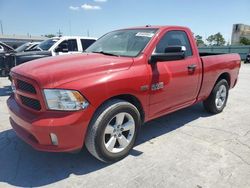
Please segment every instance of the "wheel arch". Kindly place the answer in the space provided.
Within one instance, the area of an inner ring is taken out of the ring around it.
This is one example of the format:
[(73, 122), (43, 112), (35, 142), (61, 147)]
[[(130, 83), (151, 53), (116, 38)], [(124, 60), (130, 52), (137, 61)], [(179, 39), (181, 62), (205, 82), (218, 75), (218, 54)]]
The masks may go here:
[(126, 101), (134, 105), (138, 110), (140, 114), (141, 118), (141, 122), (143, 123), (145, 119), (145, 112), (142, 104), (140, 100), (135, 96), (131, 94), (121, 94), (113, 96), (109, 98), (108, 98), (101, 103), (98, 107), (96, 111), (102, 106), (109, 101), (114, 99), (118, 99)]
[(134, 105), (138, 110), (140, 114), (141, 118), (141, 122), (143, 123), (145, 119), (145, 112), (143, 108), (142, 104), (139, 99), (135, 96), (130, 94), (124, 94), (120, 95), (114, 96), (108, 99), (109, 100), (115, 99), (119, 99), (124, 100)]
[(221, 74), (220, 75), (217, 80), (216, 79), (215, 86), (220, 80), (225, 79), (228, 83), (230, 89), (231, 86), (231, 77), (229, 73), (227, 72), (225, 72)]

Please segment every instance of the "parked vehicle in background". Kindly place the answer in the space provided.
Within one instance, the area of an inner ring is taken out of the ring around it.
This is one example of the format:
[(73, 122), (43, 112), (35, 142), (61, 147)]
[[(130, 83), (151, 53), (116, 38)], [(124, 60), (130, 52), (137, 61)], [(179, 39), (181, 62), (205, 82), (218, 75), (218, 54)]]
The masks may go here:
[(5, 62), (7, 57), (11, 54), (15, 52), (13, 48), (2, 42), (0, 42), (0, 76), (5, 76)]
[(14, 49), (8, 45), (0, 41), (0, 53), (14, 51)]
[(29, 42), (25, 43), (14, 50), (19, 53), (20, 52), (30, 51), (34, 49), (39, 43), (40, 45), (40, 42)]
[(90, 153), (98, 159), (105, 162), (113, 162), (124, 158), (134, 146), (141, 124), (148, 121), (202, 101), (206, 110), (214, 114), (222, 112), (226, 105), (229, 92), (237, 83), (241, 62), (239, 54), (211, 55), (199, 54), (192, 32), (187, 27), (169, 26), (146, 26), (113, 31), (103, 36), (87, 49), (86, 53), (40, 59), (12, 68), (11, 75), (13, 80), (12, 85), (14, 94), (10, 96), (7, 102), (10, 114), (10, 122), (17, 135), (36, 149), (44, 151), (65, 152), (80, 150), (85, 144)]
[(250, 63), (250, 52), (246, 57), (245, 62), (244, 60), (245, 65), (246, 63)]
[(3, 53), (4, 52), (4, 48), (0, 45), (0, 53)]
[(54, 37), (46, 40), (37, 45), (36, 47), (31, 50), (13, 54), (8, 58), (10, 59), (6, 60), (5, 67), (6, 77), (9, 73), (10, 69), (16, 66), (27, 62), (36, 59), (52, 56), (63, 55), (68, 54), (81, 53), (93, 43), (96, 41), (96, 38), (89, 37), (71, 36), (65, 36), (61, 37)]
[(15, 50), (11, 47), (3, 43), (0, 43), (0, 75), (2, 76), (6, 76), (8, 73), (8, 71), (6, 71), (6, 65), (11, 64), (11, 62), (15, 61), (14, 57), (13, 59), (15, 53), (17, 53), (31, 50), (36, 47), (39, 43), (40, 42), (28, 42), (15, 49)]

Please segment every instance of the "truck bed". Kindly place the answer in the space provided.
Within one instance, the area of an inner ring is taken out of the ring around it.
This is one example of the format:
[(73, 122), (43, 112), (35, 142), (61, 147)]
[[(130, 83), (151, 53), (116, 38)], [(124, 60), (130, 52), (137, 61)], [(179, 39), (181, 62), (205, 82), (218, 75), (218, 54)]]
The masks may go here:
[(230, 88), (234, 87), (237, 81), (237, 76), (239, 72), (240, 64), (241, 63), (239, 54), (220, 54), (204, 53), (200, 53), (202, 54), (200, 57), (202, 62), (203, 68), (203, 76), (199, 97), (199, 99), (203, 99), (207, 98), (211, 91), (218, 78), (222, 72), (226, 72), (227, 74), (223, 76), (227, 76), (229, 80), (229, 84)]

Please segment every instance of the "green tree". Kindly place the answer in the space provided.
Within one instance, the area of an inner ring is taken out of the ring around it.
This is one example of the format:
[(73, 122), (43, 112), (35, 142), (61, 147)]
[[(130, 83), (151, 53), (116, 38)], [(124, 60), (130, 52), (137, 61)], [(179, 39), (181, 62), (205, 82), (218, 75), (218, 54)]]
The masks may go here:
[(198, 35), (196, 35), (195, 38), (197, 46), (204, 46), (205, 44), (202, 38), (202, 36)]
[(206, 40), (208, 41), (209, 45), (213, 45), (215, 40), (214, 35), (210, 35)]
[(55, 35), (53, 34), (46, 34), (45, 37), (50, 38), (55, 37)]
[(213, 35), (211, 35), (207, 38), (207, 42), (208, 41), (210, 45), (218, 46), (222, 46), (225, 45), (226, 42), (223, 36), (220, 32), (217, 33)]
[(240, 44), (245, 45), (250, 45), (250, 39), (249, 39), (245, 37), (241, 37), (240, 40)]

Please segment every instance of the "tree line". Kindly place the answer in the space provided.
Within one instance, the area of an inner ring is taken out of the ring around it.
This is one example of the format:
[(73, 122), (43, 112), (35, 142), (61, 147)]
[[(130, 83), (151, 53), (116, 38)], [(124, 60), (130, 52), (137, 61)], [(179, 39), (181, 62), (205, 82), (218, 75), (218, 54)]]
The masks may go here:
[[(208, 43), (208, 45), (213, 46), (224, 46), (226, 43), (225, 39), (221, 33), (219, 32), (213, 35), (210, 35), (206, 40)], [(196, 42), (198, 46), (207, 46), (204, 41), (202, 37), (203, 36), (197, 35), (195, 35)], [(250, 45), (250, 39), (249, 39), (245, 37), (241, 37), (240, 40), (240, 44), (243, 45)]]

